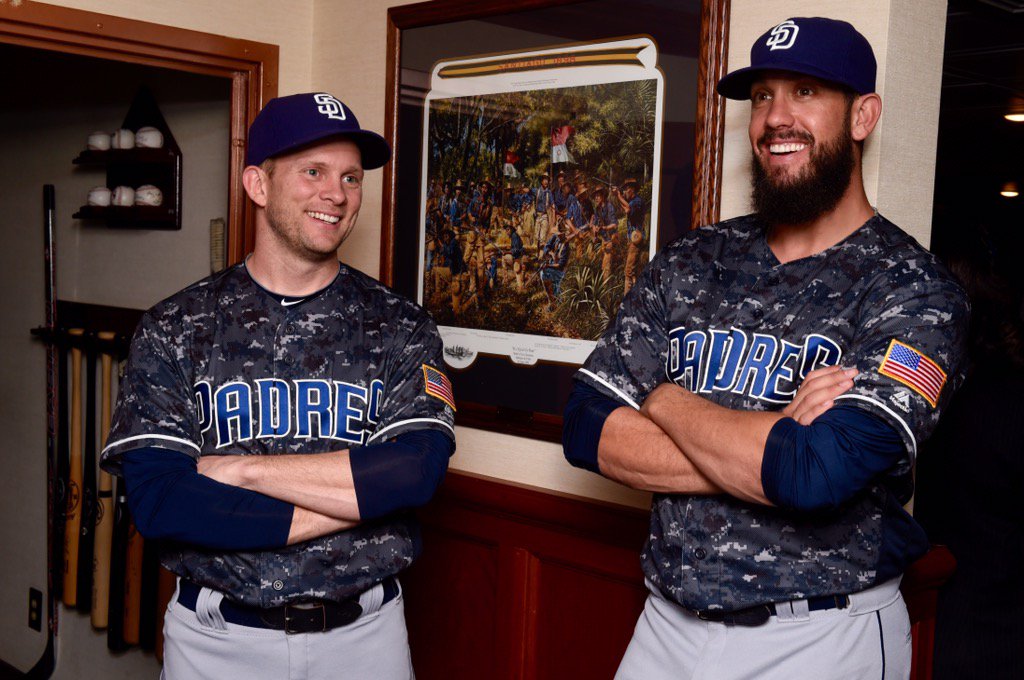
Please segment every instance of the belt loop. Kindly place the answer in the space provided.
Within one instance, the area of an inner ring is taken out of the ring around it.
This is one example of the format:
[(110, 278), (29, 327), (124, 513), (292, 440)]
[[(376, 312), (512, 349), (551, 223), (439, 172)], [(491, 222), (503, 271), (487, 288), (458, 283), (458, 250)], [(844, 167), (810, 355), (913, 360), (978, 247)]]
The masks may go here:
[(777, 618), (780, 622), (786, 622), (794, 620), (796, 618), (793, 610), (792, 603), (787, 601), (788, 602), (778, 602), (774, 604), (775, 613)]
[(226, 622), (220, 608), (220, 604), (224, 597), (223, 593), (204, 587), (203, 587), (198, 595), (196, 606), (196, 613), (199, 623), (205, 627), (220, 631), (226, 631), (227, 627)]
[(803, 621), (809, 620), (809, 602), (806, 598), (799, 600), (795, 600), (790, 602), (792, 609), (794, 620)]
[(360, 594), (358, 602), (362, 609), (363, 615), (371, 614), (378, 611), (383, 604), (384, 590), (383, 583), (378, 583)]

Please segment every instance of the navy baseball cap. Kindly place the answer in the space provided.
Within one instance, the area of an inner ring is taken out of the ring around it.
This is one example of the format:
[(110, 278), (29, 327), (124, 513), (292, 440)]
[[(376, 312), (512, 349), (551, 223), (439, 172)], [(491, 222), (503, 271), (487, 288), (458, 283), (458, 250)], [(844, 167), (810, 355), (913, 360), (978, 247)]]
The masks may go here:
[(877, 63), (868, 40), (848, 22), (820, 17), (790, 18), (770, 29), (756, 40), (750, 51), (750, 66), (729, 73), (718, 82), (717, 91), (726, 98), (742, 100), (750, 99), (750, 86), (760, 73), (767, 70), (780, 70), (803, 74), (846, 86), (858, 94), (874, 93)]
[(347, 106), (329, 93), (304, 93), (271, 99), (257, 116), (249, 128), (248, 146), (246, 156), (246, 165), (259, 165), (265, 160), (334, 137), (344, 137), (354, 142), (360, 148), (363, 169), (376, 169), (387, 163), (391, 155), (391, 148), (382, 136), (374, 132), (361, 129), (357, 119)]

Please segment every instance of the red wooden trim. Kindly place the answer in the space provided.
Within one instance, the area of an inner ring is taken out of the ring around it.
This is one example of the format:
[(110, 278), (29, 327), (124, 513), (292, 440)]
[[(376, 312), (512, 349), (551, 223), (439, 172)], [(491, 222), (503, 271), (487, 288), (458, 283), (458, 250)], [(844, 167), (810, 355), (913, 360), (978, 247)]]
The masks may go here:
[(722, 172), (722, 159), (725, 111), (725, 99), (718, 95), (715, 89), (718, 81), (726, 74), (730, 7), (730, 0), (702, 0), (702, 29), (698, 79), (699, 96), (696, 120), (696, 141), (693, 186), (693, 203), (691, 209), (691, 227), (696, 227), (717, 222), (720, 215)]
[(387, 81), (385, 95), (385, 138), (393, 150), (391, 162), (385, 165), (383, 176), (383, 197), (379, 276), (381, 282), (389, 286), (394, 285), (394, 264), (396, 209), (396, 190), (397, 167), (400, 160), (397, 155), (398, 143), (398, 131), (397, 126), (401, 79), (400, 75), (401, 57), (401, 45), (400, 28), (395, 19), (396, 8), (390, 8), (387, 14), (387, 47), (386, 65)]
[(405, 29), (450, 22), (484, 18), (490, 16), (564, 5), (577, 4), (587, 0), (478, 0), (469, 4), (463, 0), (433, 0), (388, 9), (389, 18), (400, 30)]

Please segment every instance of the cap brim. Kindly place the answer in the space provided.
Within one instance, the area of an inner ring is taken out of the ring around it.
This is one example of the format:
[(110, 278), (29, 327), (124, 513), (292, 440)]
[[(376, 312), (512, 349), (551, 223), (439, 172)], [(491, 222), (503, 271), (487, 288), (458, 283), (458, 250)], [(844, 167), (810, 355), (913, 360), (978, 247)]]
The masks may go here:
[(839, 84), (857, 91), (857, 87), (853, 84), (836, 78), (835, 74), (826, 72), (811, 65), (795, 65), (791, 62), (761, 64), (756, 67), (747, 67), (739, 69), (727, 75), (720, 80), (716, 87), (717, 92), (724, 97), (735, 100), (750, 100), (750, 89), (753, 82), (760, 74), (766, 71), (783, 71), (812, 76), (828, 82)]
[(382, 136), (371, 131), (358, 131), (360, 132), (349, 133), (340, 136), (351, 138), (359, 146), (362, 157), (362, 163), (364, 170), (376, 169), (385, 165), (391, 158), (391, 147)]
[[(336, 138), (348, 138), (360, 148), (362, 168), (368, 170), (379, 168), (386, 164), (391, 158), (391, 148), (385, 139), (379, 134), (366, 130), (350, 131), (311, 135), (305, 139), (299, 140), (273, 153), (265, 158), (273, 158), (300, 150)], [(247, 157), (246, 165), (257, 165), (266, 159), (255, 160)]]

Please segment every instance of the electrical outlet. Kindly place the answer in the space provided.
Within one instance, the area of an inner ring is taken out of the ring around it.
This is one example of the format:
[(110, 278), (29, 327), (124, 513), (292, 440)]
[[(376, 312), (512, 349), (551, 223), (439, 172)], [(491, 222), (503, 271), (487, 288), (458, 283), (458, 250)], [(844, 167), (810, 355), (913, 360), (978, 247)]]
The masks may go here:
[(42, 628), (43, 610), (43, 595), (41, 591), (34, 588), (30, 588), (29, 595), (29, 609), (28, 624), (30, 628), (41, 632)]

